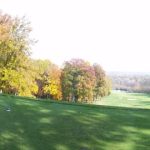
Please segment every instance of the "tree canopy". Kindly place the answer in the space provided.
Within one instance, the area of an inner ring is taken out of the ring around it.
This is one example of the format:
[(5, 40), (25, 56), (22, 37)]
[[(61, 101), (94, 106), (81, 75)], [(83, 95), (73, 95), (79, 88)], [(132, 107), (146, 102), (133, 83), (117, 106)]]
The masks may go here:
[[(29, 61), (30, 47), (32, 40), (31, 41), (29, 34), (30, 36), (31, 29), (30, 24), (24, 17), (22, 18), (11, 17), (10, 15), (0, 13), (0, 88), (4, 91), (2, 92), (13, 93), (17, 93), (20, 95), (32, 95), (32, 88), (36, 86), (35, 85), (33, 87), (33, 82), (30, 73), (30, 76), (25, 72), (30, 71)], [(27, 74), (28, 76), (30, 78), (27, 78)], [(32, 87), (30, 90), (30, 86)], [(38, 88), (36, 87), (36, 88), (34, 90)]]
[(62, 79), (63, 99), (70, 101), (81, 102), (79, 101), (84, 102), (84, 101), (88, 102), (92, 102), (96, 98), (104, 96), (109, 94), (110, 90), (111, 89), (108, 88), (109, 84), (106, 84), (106, 77), (105, 73), (102, 68), (98, 65), (91, 66), (90, 63), (87, 62), (81, 59), (72, 59), (72, 60), (65, 62), (65, 65), (62, 72)]
[(32, 30), (30, 22), (24, 17), (20, 18), (11, 16), (7, 14), (0, 13), (0, 89), (5, 93), (13, 94), (17, 94), (21, 96), (31, 96), (45, 98), (50, 98), (58, 100), (64, 100), (78, 102), (91, 102), (96, 99), (104, 96), (109, 94), (110, 90), (110, 87), (107, 76), (101, 66), (97, 64), (92, 65), (88, 62), (81, 59), (71, 59), (70, 61), (66, 61), (63, 68), (59, 68), (59, 67), (48, 60), (35, 60), (30, 57), (31, 49), (31, 45), (35, 42), (30, 38), (30, 34)]

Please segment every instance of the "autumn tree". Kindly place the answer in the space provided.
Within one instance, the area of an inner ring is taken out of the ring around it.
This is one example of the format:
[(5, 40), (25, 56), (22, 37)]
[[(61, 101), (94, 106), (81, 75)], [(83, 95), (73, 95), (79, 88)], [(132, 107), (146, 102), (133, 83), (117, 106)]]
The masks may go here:
[(61, 83), (60, 76), (61, 78), (61, 70), (56, 65), (52, 64), (44, 73), (44, 85), (43, 87), (44, 95), (51, 97), (52, 99), (61, 100), (62, 98)]
[(58, 100), (62, 99), (61, 84), (61, 71), (58, 66), (54, 64), (48, 60), (34, 60), (34, 66), (36, 69), (37, 74), (36, 79), (37, 84), (38, 86), (38, 90), (37, 97), (48, 98), (56, 99)]
[(69, 61), (65, 62), (63, 70), (59, 68), (59, 67), (48, 60), (34, 60), (30, 58), (30, 48), (34, 41), (30, 38), (30, 34), (32, 30), (30, 23), (24, 18), (26, 17), (21, 18), (13, 17), (7, 14), (0, 13), (0, 90), (6, 93), (17, 94), (23, 96), (33, 96), (45, 98), (46, 97), (59, 100), (63, 98), (65, 100), (79, 102), (91, 102), (95, 99), (109, 94), (110, 88), (110, 83), (105, 73), (102, 68), (98, 65), (91, 65), (87, 62), (81, 59), (73, 59)]
[(93, 100), (93, 88), (95, 84), (95, 73), (93, 67), (87, 62), (81, 59), (72, 59), (72, 60), (65, 62), (65, 64), (62, 73), (62, 79), (63, 99), (65, 100), (79, 102), (87, 101), (89, 102)]
[(30, 45), (32, 41), (29, 37), (29, 35), (31, 31), (30, 23), (26, 21), (24, 17), (22, 18), (14, 18), (6, 14), (0, 14), (0, 54), (0, 66), (3, 67), (13, 69), (19, 69), (20, 67), (24, 67), (30, 53)]
[(30, 84), (33, 83), (33, 82), (29, 75), (25, 72), (28, 72), (30, 68), (29, 69), (29, 64), (30, 46), (33, 42), (30, 38), (29, 34), (30, 36), (31, 29), (30, 24), (24, 17), (22, 18), (14, 18), (7, 14), (0, 13), (0, 88), (3, 92), (10, 93), (17, 93), (20, 95), (32, 95), (32, 87), (35, 87), (33, 88), (34, 94), (36, 90), (37, 92), (37, 88), (34, 84)]

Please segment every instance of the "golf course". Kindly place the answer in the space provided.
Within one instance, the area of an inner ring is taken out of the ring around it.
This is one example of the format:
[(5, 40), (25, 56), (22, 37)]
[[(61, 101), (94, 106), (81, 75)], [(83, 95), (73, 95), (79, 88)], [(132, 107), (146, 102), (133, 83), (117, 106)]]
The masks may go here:
[(150, 94), (140, 93), (129, 93), (121, 91), (114, 91), (116, 90), (112, 91), (110, 96), (105, 96), (107, 97), (102, 98), (102, 100), (95, 101), (94, 104), (100, 105), (115, 106), (122, 107), (139, 108), (145, 108), (150, 109)]
[(150, 18), (150, 1), (140, 1), (132, 0), (126, 1), (78, 0), (74, 1), (66, 0), (50, 0), (44, 1), (40, 0), (36, 1), (28, 0), (2, 0), (0, 8), (0, 150), (150, 150)]
[(111, 96), (106, 97), (100, 101), (100, 105), (80, 104), (76, 104), (64, 102), (47, 100), (37, 100), (25, 98), (14, 96), (0, 95), (0, 149), (3, 150), (149, 150), (150, 146), (150, 96), (145, 94), (135, 94), (119, 92), (113, 92)]

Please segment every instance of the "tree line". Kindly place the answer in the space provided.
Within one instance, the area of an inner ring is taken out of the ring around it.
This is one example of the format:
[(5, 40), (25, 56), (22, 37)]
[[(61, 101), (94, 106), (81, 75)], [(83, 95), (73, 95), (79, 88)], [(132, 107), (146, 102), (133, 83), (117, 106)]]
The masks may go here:
[(49, 60), (35, 60), (30, 57), (31, 53), (31, 46), (36, 41), (30, 38), (30, 34), (32, 30), (30, 22), (27, 21), (25, 17), (20, 18), (11, 16), (7, 14), (0, 13), (0, 90), (4, 93), (12, 94), (16, 94), (22, 96), (31, 96), (43, 98), (50, 98), (58, 100), (62, 100), (78, 102), (91, 102), (94, 100), (110, 94), (111, 87), (111, 83), (105, 72), (99, 64), (94, 64), (92, 65), (88, 62), (84, 60), (80, 59), (72, 59), (65, 62), (62, 68), (60, 68)]
[(115, 90), (121, 90), (129, 92), (144, 93), (150, 93), (150, 77), (149, 73), (109, 73), (109, 75), (112, 81), (112, 86), (113, 84), (112, 88)]

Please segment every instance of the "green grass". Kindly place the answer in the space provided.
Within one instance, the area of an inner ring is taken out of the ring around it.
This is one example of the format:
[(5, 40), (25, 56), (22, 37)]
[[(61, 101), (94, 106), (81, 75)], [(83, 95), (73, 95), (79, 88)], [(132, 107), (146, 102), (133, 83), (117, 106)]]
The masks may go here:
[(150, 94), (134, 93), (119, 92), (113, 91), (111, 95), (103, 98), (104, 99), (94, 102), (99, 105), (115, 106), (124, 107), (141, 108), (150, 109)]
[[(44, 101), (30, 100), (23, 98), (7, 96), (0, 96), (0, 150), (150, 150), (150, 109), (128, 108), (119, 107), (103, 106), (83, 105), (79, 105), (61, 103)], [(5, 108), (9, 106), (11, 107), (11, 111), (7, 112)]]

